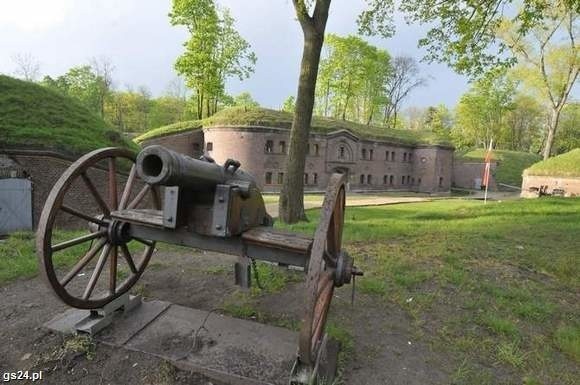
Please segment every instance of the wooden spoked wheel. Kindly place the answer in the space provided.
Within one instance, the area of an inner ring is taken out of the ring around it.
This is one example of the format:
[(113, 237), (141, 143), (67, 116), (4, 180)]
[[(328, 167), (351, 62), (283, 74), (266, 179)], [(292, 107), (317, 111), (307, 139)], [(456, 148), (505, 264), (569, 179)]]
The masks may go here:
[(344, 221), (346, 174), (333, 174), (330, 179), (321, 211), (320, 220), (315, 234), (308, 266), (306, 285), (306, 294), (305, 311), (299, 341), (299, 360), (308, 365), (314, 365), (317, 359), (318, 353), (322, 340), (327, 317), (334, 291), (336, 266), (341, 250), (342, 233)]
[[(140, 208), (160, 209), (159, 193), (156, 189), (138, 180), (135, 164), (135, 154), (128, 150), (117, 148), (104, 148), (87, 154), (73, 163), (57, 181), (47, 199), (39, 221), (37, 236), (37, 251), (41, 273), (58, 298), (70, 306), (83, 309), (93, 309), (101, 307), (128, 291), (137, 281), (146, 267), (155, 247), (155, 242), (131, 237), (128, 224), (111, 218), (111, 212), (118, 210)], [(78, 234), (70, 235), (70, 228), (85, 228)], [(116, 172), (123, 169), (130, 170), (128, 177), (122, 176)], [(63, 241), (63, 234), (67, 234), (69, 239)], [(80, 205), (79, 200), (87, 203)]]

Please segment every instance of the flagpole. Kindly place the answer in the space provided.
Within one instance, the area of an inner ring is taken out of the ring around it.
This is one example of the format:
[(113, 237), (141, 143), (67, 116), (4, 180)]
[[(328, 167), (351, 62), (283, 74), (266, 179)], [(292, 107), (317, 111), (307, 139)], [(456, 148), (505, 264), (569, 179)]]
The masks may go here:
[(484, 200), (484, 204), (487, 204), (488, 188), (489, 183), (491, 168), (491, 154), (493, 142), (493, 139), (490, 139), (490, 142), (487, 155), (486, 157), (485, 174), (485, 185)]

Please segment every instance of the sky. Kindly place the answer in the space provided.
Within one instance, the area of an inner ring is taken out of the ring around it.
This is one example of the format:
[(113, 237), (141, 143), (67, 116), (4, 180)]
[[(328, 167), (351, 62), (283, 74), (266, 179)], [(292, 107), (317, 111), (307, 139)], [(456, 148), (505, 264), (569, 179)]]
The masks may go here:
[[(184, 28), (171, 26), (169, 22), (170, 0), (101, 0), (95, 1), (63, 0), (0, 0), (0, 73), (14, 74), (15, 66), (13, 59), (15, 55), (31, 54), (39, 63), (41, 75), (59, 76), (72, 67), (88, 63), (91, 58), (106, 57), (116, 66), (113, 76), (117, 89), (145, 86), (156, 96), (163, 94), (176, 75), (172, 65), (183, 50), (182, 44), (188, 39)], [(233, 78), (227, 82), (227, 91), (233, 95), (247, 91), (264, 107), (279, 108), (287, 97), (296, 93), (302, 47), (302, 34), (290, 0), (217, 0), (221, 4), (230, 9), (240, 33), (251, 45), (258, 58), (254, 74), (243, 82)], [(444, 64), (420, 64), (422, 73), (428, 80), (427, 86), (414, 90), (404, 106), (426, 107), (443, 103), (453, 107), (468, 87), (466, 78), (456, 74)], [(395, 15), (397, 30), (395, 36), (387, 40), (378, 38), (368, 39), (371, 43), (387, 50), (393, 56), (404, 55), (422, 59), (424, 52), (417, 48), (417, 41), (427, 32), (423, 26), (407, 25), (400, 15)], [(356, 33), (356, 17), (364, 6), (364, 0), (333, 0), (326, 32), (342, 35)]]

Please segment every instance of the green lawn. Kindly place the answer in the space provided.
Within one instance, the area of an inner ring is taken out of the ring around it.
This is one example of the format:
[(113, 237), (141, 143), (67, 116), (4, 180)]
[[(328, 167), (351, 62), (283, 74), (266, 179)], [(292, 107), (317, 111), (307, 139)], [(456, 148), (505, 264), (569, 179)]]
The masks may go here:
[(114, 146), (137, 148), (135, 144), (123, 138), (121, 133), (112, 128), (99, 117), (92, 113), (79, 102), (73, 98), (62, 95), (57, 92), (36, 84), (0, 75), (0, 147), (10, 147), (50, 149), (73, 155), (79, 155), (98, 148)]
[[(356, 283), (360, 291), (384, 301), (393, 301), (406, 310), (413, 319), (417, 334), (426, 343), (455, 358), (458, 362), (453, 383), (475, 385), (501, 383), (495, 376), (496, 371), (509, 373), (510, 384), (574, 384), (580, 373), (580, 199), (540, 199), (527, 201), (491, 202), (453, 200), (379, 207), (347, 208), (344, 235), (346, 247), (365, 271), (365, 276)], [(278, 226), (312, 234), (316, 226), (318, 210), (310, 210), (310, 222), (289, 226)], [(432, 324), (438, 325), (435, 333), (424, 326)]]
[(580, 148), (571, 151), (548, 159), (548, 160), (539, 162), (533, 165), (525, 171), (529, 175), (563, 176), (580, 177)]
[[(524, 170), (541, 159), (539, 155), (531, 153), (505, 150), (493, 150), (493, 157), (498, 163), (494, 176), (497, 182), (515, 186), (521, 186), (522, 182), (522, 174)], [(458, 153), (456, 156), (460, 159), (471, 161), (483, 162), (485, 156), (486, 150), (482, 149), (477, 149), (462, 154)]]
[[(580, 199), (548, 198), (542, 199), (483, 203), (469, 200), (443, 200), (412, 204), (346, 208), (344, 244), (366, 275), (357, 281), (358, 291), (381, 301), (393, 303), (407, 313), (417, 338), (453, 363), (452, 384), (467, 385), (521, 384), (528, 385), (576, 384), (580, 374)], [(0, 244), (0, 282), (4, 283), (19, 277), (30, 277), (36, 274), (33, 234), (19, 232)], [(269, 293), (281, 290), (295, 278), (281, 275), (267, 266), (260, 266), (263, 286)], [(288, 226), (275, 226), (313, 234), (316, 225), (319, 209), (308, 210), (309, 222)], [(251, 302), (235, 299), (226, 310), (241, 317), (256, 314)], [(330, 330), (352, 348), (351, 332), (334, 320)], [(269, 319), (266, 314), (255, 319), (294, 328), (298, 325), (292, 320)], [(61, 265), (70, 264), (82, 249), (62, 256)], [(60, 237), (68, 240), (72, 235), (64, 232)]]

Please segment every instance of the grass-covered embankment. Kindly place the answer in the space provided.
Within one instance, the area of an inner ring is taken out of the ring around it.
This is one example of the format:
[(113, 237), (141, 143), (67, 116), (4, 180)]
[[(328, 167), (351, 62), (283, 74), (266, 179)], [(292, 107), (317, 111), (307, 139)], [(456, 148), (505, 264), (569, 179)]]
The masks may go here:
[[(151, 130), (134, 139), (138, 143), (148, 139), (178, 133), (203, 127), (222, 126), (254, 126), (290, 129), (292, 124), (293, 114), (286, 112), (258, 107), (231, 107), (222, 110), (210, 117), (199, 121), (183, 122), (170, 125)], [(429, 131), (418, 131), (394, 129), (383, 127), (367, 125), (346, 121), (314, 116), (311, 126), (311, 131), (317, 133), (327, 133), (343, 129), (347, 130), (362, 138), (392, 141), (398, 143), (411, 145), (416, 144), (448, 144), (446, 140)]]
[(137, 148), (134, 143), (122, 137), (121, 133), (117, 131), (82, 105), (79, 101), (39, 85), (5, 76), (0, 74), (0, 147), (53, 150), (72, 155), (79, 155), (98, 148), (114, 146)]
[[(497, 183), (501, 183), (514, 186), (521, 186), (522, 182), (522, 174), (525, 169), (541, 159), (539, 155), (531, 153), (505, 150), (493, 150), (493, 158), (498, 164), (494, 174)], [(461, 161), (484, 162), (486, 150), (482, 149), (477, 149), (464, 153), (457, 153), (456, 158)]]
[(548, 160), (542, 161), (534, 164), (525, 171), (527, 175), (547, 176), (580, 177), (580, 148), (578, 148), (563, 154), (549, 158)]

